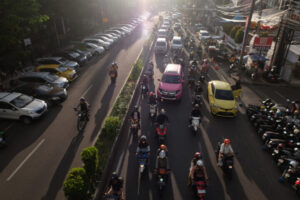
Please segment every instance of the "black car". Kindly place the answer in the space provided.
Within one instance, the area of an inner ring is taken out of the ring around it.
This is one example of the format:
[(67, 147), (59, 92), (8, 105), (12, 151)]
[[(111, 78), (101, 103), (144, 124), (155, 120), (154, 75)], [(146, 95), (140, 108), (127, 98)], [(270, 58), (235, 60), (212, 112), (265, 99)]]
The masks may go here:
[(75, 61), (79, 63), (81, 67), (87, 62), (87, 56), (84, 55), (77, 52), (73, 50), (65, 50), (65, 51), (58, 53), (55, 55), (63, 57), (70, 60)]
[(67, 92), (65, 88), (61, 88), (53, 86), (46, 84), (30, 83), (18, 82), (20, 83), (11, 86), (11, 90), (15, 92), (19, 92), (40, 99), (57, 104), (58, 104), (64, 101), (67, 97)]

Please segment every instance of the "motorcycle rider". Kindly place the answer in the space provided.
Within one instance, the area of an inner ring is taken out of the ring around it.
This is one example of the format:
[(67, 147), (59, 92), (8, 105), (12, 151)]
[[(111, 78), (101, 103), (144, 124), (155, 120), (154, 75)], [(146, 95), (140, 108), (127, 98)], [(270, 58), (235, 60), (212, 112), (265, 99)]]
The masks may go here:
[(115, 77), (117, 77), (117, 74), (118, 66), (116, 62), (114, 62), (110, 65), (109, 70), (109, 75), (115, 74)]
[(147, 76), (144, 74), (141, 82), (142, 87), (144, 85), (146, 88), (146, 94), (148, 91), (149, 85), (149, 81)]
[(167, 156), (168, 154), (168, 150), (166, 145), (165, 144), (161, 144), (159, 148), (157, 150), (157, 156), (159, 156), (159, 154), (163, 149), (166, 153)]
[(209, 66), (208, 61), (209, 60), (205, 59), (204, 58), (201, 71), (205, 74), (209, 73), (208, 72)]
[(191, 175), (192, 185), (194, 185), (194, 182), (200, 180), (198, 179), (202, 179), (206, 181), (206, 183), (208, 182), (208, 178), (207, 174), (206, 169), (202, 160), (198, 160), (196, 163), (196, 165), (192, 167), (190, 174)]
[(157, 121), (158, 125), (164, 125), (168, 123), (168, 118), (164, 109), (161, 109), (161, 111), (159, 115), (157, 117)]
[(195, 105), (192, 111), (191, 110), (190, 124), (190, 126), (192, 122), (192, 118), (195, 117), (201, 117), (202, 115), (199, 105), (200, 104), (195, 104)]
[(226, 138), (222, 144), (221, 144), (219, 152), (218, 161), (218, 165), (221, 166), (222, 166), (224, 161), (226, 158), (234, 155), (234, 153), (233, 149), (231, 145), (231, 141), (230, 140)]
[(139, 126), (140, 122), (140, 113), (138, 109), (138, 106), (134, 106), (134, 109), (132, 113), (131, 114), (131, 120), (136, 121), (138, 123), (138, 127), (140, 128), (140, 124)]
[(197, 161), (200, 160), (202, 160), (202, 156), (200, 152), (196, 152), (193, 157), (191, 161), (190, 170), (189, 169), (188, 184), (190, 185), (192, 184), (191, 173), (193, 167), (197, 165)]
[(157, 104), (157, 99), (155, 94), (153, 94), (155, 93), (151, 91), (150, 93), (149, 91), (149, 104), (153, 105)]
[(111, 179), (109, 183), (109, 187), (108, 185), (109, 190), (104, 194), (106, 195), (116, 195), (120, 197), (120, 200), (124, 200), (123, 191), (123, 178), (120, 176), (115, 172), (113, 172), (112, 175)]
[(159, 173), (159, 169), (163, 169), (168, 170), (169, 168), (168, 158), (167, 157), (166, 152), (165, 150), (161, 150), (159, 153), (159, 154), (156, 159), (156, 163), (155, 168), (157, 173)]
[(82, 97), (81, 96), (80, 101), (76, 108), (77, 110), (81, 109), (80, 110), (79, 112), (86, 117), (87, 121), (89, 121), (89, 105), (87, 101), (86, 101), (84, 97)]
[(150, 146), (147, 140), (147, 137), (144, 135), (143, 134), (140, 138), (136, 152), (136, 156), (137, 155), (140, 153), (147, 153), (149, 158), (150, 154)]

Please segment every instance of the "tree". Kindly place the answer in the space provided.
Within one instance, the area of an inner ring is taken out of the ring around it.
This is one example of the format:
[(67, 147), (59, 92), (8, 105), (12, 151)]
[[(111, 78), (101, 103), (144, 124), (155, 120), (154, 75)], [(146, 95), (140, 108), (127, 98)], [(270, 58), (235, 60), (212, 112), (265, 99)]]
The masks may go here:
[(236, 33), (234, 38), (235, 42), (239, 44), (240, 43), (243, 41), (244, 31), (243, 33), (244, 28), (242, 27), (240, 27)]
[(49, 19), (48, 15), (41, 15), (39, 11), (41, 5), (35, 0), (20, 0), (16, 1), (10, 0), (0, 0), (0, 39), (1, 43), (0, 52), (2, 54), (7, 54), (11, 53), (20, 54), (24, 53), (24, 44), (23, 40), (31, 35), (30, 34), (36, 30), (35, 28)]
[(64, 183), (63, 187), (64, 193), (68, 200), (89, 200), (90, 198), (87, 191), (88, 191), (86, 184), (86, 174), (85, 169), (81, 168), (73, 168), (69, 173)]
[(96, 184), (97, 172), (99, 162), (98, 157), (98, 151), (96, 147), (92, 146), (84, 149), (83, 150), (81, 153), (81, 159), (83, 163), (83, 167), (85, 170), (87, 179), (87, 183), (88, 191), (91, 195), (94, 193)]

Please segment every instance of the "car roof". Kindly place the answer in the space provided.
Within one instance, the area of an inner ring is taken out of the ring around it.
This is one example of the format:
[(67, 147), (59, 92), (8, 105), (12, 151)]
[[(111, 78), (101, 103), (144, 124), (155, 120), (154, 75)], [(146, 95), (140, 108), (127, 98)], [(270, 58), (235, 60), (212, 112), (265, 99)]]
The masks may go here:
[(214, 80), (216, 81), (209, 81), (214, 85), (215, 89), (228, 90), (232, 90), (230, 84), (226, 82), (222, 81)]
[(11, 92), (13, 93), (5, 92), (0, 92), (0, 100), (4, 102), (9, 102), (16, 98), (17, 97), (21, 95), (21, 93)]
[(166, 38), (157, 38), (157, 42), (166, 42)]
[(49, 65), (46, 64), (44, 65), (40, 65), (36, 67), (39, 68), (56, 68), (60, 66), (59, 64), (47, 64)]
[(165, 71), (164, 72), (164, 73), (168, 73), (173, 74), (171, 73), (176, 74), (180, 74), (180, 70), (181, 66), (180, 64), (168, 64), (166, 67)]
[(175, 36), (174, 35), (173, 40), (181, 40), (181, 37), (177, 36)]
[(200, 30), (200, 33), (208, 33), (208, 31), (206, 30)]
[(159, 29), (158, 32), (167, 32), (167, 30), (165, 29)]
[(49, 72), (27, 72), (23, 73), (19, 76), (22, 77), (45, 77), (49, 75), (51, 73)]

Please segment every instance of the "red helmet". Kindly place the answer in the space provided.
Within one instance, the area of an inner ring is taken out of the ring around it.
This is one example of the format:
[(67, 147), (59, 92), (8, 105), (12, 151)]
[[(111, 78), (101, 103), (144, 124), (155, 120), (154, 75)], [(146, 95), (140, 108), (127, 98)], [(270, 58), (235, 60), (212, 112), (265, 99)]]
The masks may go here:
[(196, 152), (194, 155), (194, 158), (197, 159), (202, 159), (202, 156), (200, 152)]
[(162, 144), (160, 145), (160, 149), (164, 150), (168, 150), (167, 149), (166, 145)]
[(230, 144), (230, 140), (228, 139), (224, 139), (224, 144)]
[(153, 96), (155, 94), (151, 91), (149, 94), (149, 96)]
[(296, 180), (295, 184), (299, 186), (300, 184), (300, 180), (298, 180), (300, 179)]

